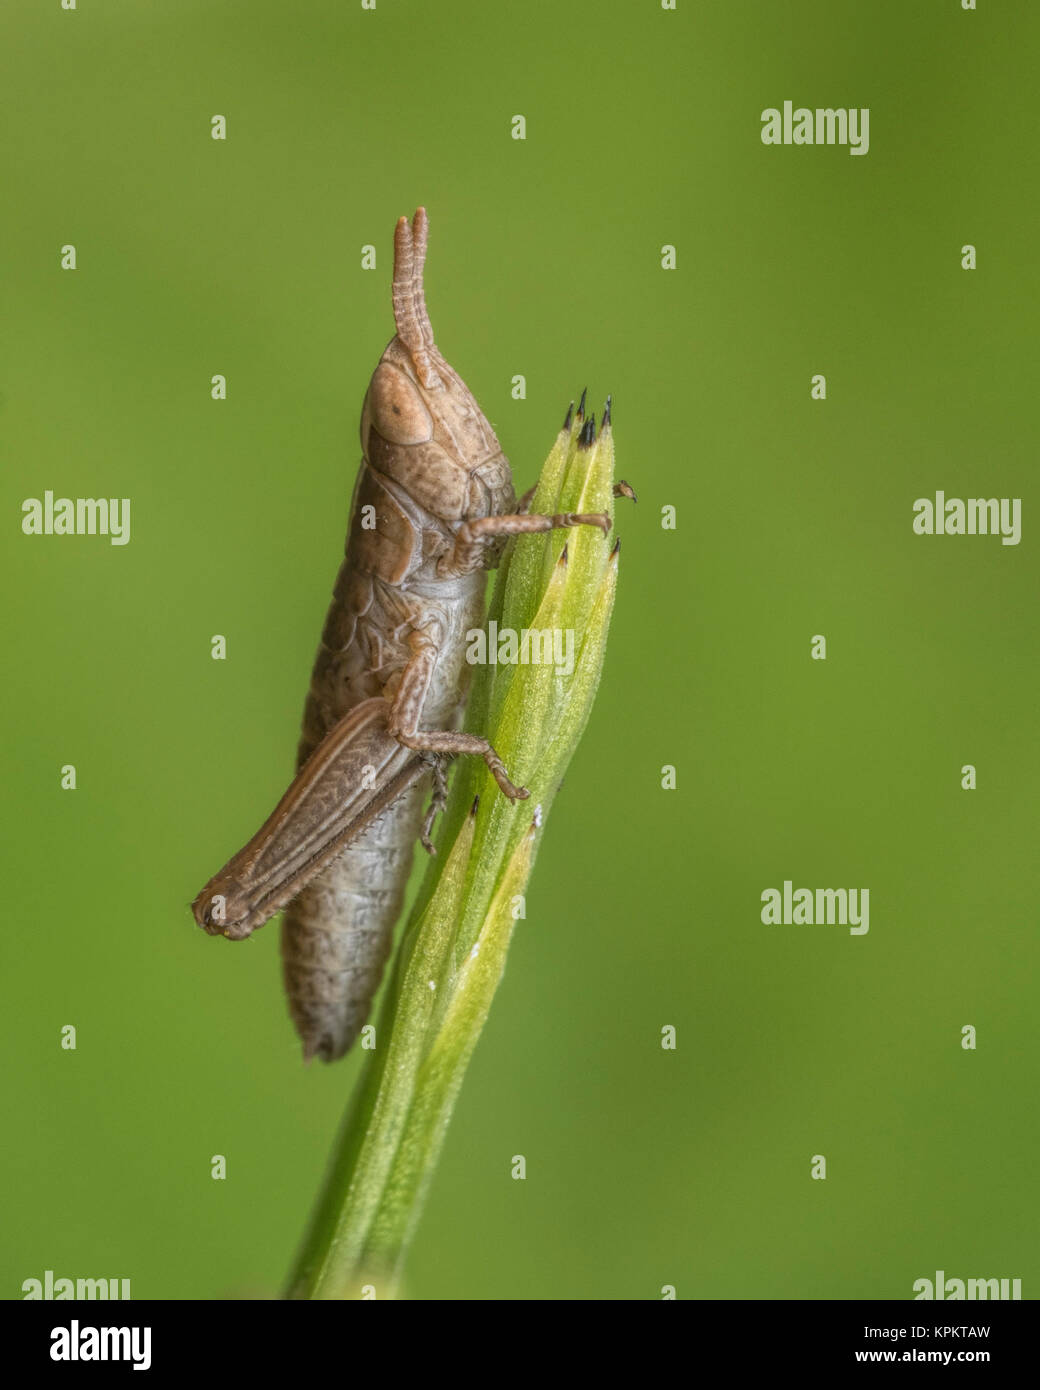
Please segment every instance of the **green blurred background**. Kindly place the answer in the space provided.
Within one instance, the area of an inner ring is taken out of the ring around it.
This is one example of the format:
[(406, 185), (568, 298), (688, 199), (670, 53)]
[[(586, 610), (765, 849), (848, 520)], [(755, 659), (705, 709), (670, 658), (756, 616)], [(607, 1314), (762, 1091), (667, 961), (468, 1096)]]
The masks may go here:
[[(621, 583), (603, 686), (587, 734), (552, 814), (505, 980), (464, 1088), (407, 1272), (412, 1298), (660, 1298), (909, 1298), (920, 1276), (1021, 1277), (1025, 1298), (1036, 1293), (1036, 575), (1034, 515), (1037, 287), (1035, 109), (1037, 6), (982, 3), (707, 3), (415, 0), (195, 3), (8, 1), (0, 18), (0, 74), (10, 113), (4, 146), (3, 581), (7, 604), (2, 1296), (31, 1276), (130, 1277), (135, 1298), (273, 1296), (285, 1277), (360, 1061), (303, 1068), (281, 995), (276, 926), (235, 947), (195, 929), (187, 904), (267, 813), (289, 779), (311, 662), (342, 547), (366, 383), (392, 331), (388, 289), (394, 219), (424, 202), (432, 218), (428, 294), (438, 342), (495, 424), (522, 491), (535, 477), (572, 395), (614, 393), (619, 468), (641, 499), (620, 511)], [(935, 493), (1023, 498), (1023, 543), (912, 534), (912, 502)], [(20, 503), (51, 488), (57, 495), (131, 497), (132, 541), (23, 536)], [(759, 113), (790, 98), (797, 105), (870, 107), (871, 150), (763, 147)], [(871, 931), (761, 925), (762, 890), (798, 885), (870, 887)], [(812, 1155), (827, 1156), (827, 1181), (809, 1179)], [(210, 1179), (211, 1155), (227, 1156), (227, 1181)], [(228, 637), (228, 660), (210, 660), (214, 633)], [(815, 633), (828, 637), (827, 661), (809, 660)], [(227, 375), (228, 400), (210, 399), (213, 374)], [(978, 790), (960, 789), (964, 763), (977, 765)], [(978, 1028), (978, 1051), (961, 1050), (962, 1025)], [(58, 268), (65, 243), (77, 246), (76, 272)], [(59, 789), (64, 763), (76, 764), (78, 789)], [(527, 1156), (527, 1181), (510, 1179), (512, 1155)], [(827, 401), (809, 399), (816, 372), (827, 375)], [(966, 242), (978, 246), (978, 270), (959, 267)]]

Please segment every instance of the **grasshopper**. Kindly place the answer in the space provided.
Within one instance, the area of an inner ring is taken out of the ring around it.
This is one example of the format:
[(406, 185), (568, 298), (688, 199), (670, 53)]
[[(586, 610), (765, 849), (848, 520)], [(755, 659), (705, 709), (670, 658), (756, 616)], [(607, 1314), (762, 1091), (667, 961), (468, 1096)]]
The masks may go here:
[[(504, 796), (526, 798), (487, 739), (457, 730), (466, 697), (465, 633), (484, 622), (486, 570), (497, 565), (508, 537), (581, 525), (611, 527), (607, 514), (530, 515), (516, 500), (509, 463), (471, 392), (436, 348), (422, 284), (429, 222), (423, 207), (395, 225), (392, 299), (396, 333), (378, 363), (363, 401), (360, 432), (362, 460), (353, 496), (345, 550), (320, 642), (304, 712), (295, 779), (261, 829), (200, 892), (191, 909), (206, 932), (241, 941), (283, 908), (282, 957), (287, 1000), (306, 1058), (337, 1059), (347, 1051), (366, 1020), (389, 953), (417, 839), (432, 853), (431, 824), (446, 800), (445, 763), (457, 754), (482, 757)], [(434, 796), (424, 819), (421, 808), (432, 781)]]

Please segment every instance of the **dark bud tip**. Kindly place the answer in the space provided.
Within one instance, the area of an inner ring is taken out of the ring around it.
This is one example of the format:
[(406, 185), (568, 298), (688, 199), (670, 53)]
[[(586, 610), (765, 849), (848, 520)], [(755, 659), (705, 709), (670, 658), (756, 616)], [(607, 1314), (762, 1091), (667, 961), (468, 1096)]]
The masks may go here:
[(475, 797), (470, 810), (470, 817), (475, 817), (478, 810), (480, 798), (479, 795)]
[(595, 425), (594, 416), (591, 416), (583, 425), (578, 442), (579, 448), (586, 449), (591, 448), (595, 440)]
[(612, 395), (607, 396), (603, 414), (602, 426), (603, 430), (607, 428), (611, 425)]
[(570, 431), (572, 426), (574, 411), (574, 403), (572, 400), (568, 410), (562, 427), (563, 431)]
[(586, 404), (587, 388), (583, 388), (582, 394), (580, 400), (576, 417), (578, 421), (583, 421), (585, 417), (585, 408)]

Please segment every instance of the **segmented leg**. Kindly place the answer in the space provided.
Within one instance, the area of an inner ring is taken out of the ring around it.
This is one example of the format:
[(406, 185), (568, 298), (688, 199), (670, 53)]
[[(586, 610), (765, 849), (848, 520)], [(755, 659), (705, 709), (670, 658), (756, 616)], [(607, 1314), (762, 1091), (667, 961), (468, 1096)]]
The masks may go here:
[(536, 492), (538, 484), (536, 483), (524, 493), (517, 503), (517, 514), (526, 514)]
[(436, 848), (432, 841), (432, 829), (436, 817), (447, 805), (447, 778), (444, 765), (444, 759), (440, 756), (433, 755), (430, 759), (433, 775), (433, 792), (430, 805), (425, 816), (420, 836), (421, 843), (428, 853), (432, 855), (436, 853)]
[(500, 757), (487, 739), (461, 732), (419, 730), (418, 721), (426, 700), (426, 695), (439, 655), (439, 648), (427, 629), (413, 631), (408, 640), (414, 652), (404, 669), (388, 720), (389, 733), (403, 745), (424, 752), (447, 754), (473, 754), (482, 757), (503, 793), (511, 799), (526, 799), (530, 794), (526, 788), (518, 788), (511, 781)]
[(466, 575), (483, 566), (485, 545), (497, 538), (529, 533), (539, 533), (581, 525), (596, 525), (606, 534), (610, 530), (611, 522), (607, 513), (587, 514), (562, 513), (551, 515), (510, 514), (489, 516), (462, 522), (456, 534), (454, 547), (438, 560), (437, 572), (440, 577), (446, 577)]

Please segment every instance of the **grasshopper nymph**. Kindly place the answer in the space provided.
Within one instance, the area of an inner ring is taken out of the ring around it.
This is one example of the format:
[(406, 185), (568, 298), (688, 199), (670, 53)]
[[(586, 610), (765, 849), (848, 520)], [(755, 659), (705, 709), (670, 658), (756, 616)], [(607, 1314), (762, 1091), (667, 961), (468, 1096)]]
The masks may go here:
[[(318, 650), (304, 713), (295, 780), (257, 835), (206, 885), (192, 905), (196, 920), (208, 933), (242, 940), (288, 904), (282, 928), (283, 970), (289, 1005), (306, 1056), (332, 1060), (346, 1053), (364, 1023), (388, 956), (417, 837), (430, 849), (429, 828), (444, 799), (444, 761), (457, 754), (482, 756), (505, 796), (525, 798), (487, 739), (455, 730), (466, 698), (466, 632), (484, 623), (485, 570), (497, 564), (508, 536), (580, 525), (611, 526), (606, 514), (528, 515), (517, 505), (508, 461), (474, 397), (436, 348), (422, 288), (428, 224), (422, 207), (396, 225), (392, 298), (396, 331), (371, 378), (361, 415), (362, 461), (353, 497), (345, 551)], [(432, 778), (435, 791), (425, 822), (421, 805)]]

